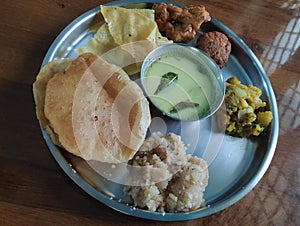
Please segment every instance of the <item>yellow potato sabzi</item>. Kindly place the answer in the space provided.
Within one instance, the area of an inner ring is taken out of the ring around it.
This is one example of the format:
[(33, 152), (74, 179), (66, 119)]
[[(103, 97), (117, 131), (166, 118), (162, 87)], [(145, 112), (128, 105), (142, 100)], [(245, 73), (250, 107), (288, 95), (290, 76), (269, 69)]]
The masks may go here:
[(229, 79), (225, 82), (226, 88), (225, 98), (226, 110), (226, 133), (233, 136), (243, 137), (256, 136), (260, 135), (270, 124), (273, 118), (271, 111), (265, 111), (266, 103), (260, 99), (261, 94), (261, 90), (256, 87), (251, 85), (247, 86), (244, 85), (234, 76)]

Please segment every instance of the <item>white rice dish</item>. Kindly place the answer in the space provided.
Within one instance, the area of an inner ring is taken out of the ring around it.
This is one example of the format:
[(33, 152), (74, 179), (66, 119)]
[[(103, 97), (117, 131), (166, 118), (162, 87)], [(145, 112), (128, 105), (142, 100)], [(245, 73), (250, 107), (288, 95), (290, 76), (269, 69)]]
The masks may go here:
[(186, 148), (182, 141), (180, 136), (173, 134), (162, 135), (161, 133), (153, 133), (144, 143), (129, 164), (133, 166), (139, 166), (141, 169), (140, 178), (130, 177), (128, 180), (135, 183), (136, 186), (125, 186), (124, 192), (130, 199), (131, 204), (145, 210), (161, 212), (186, 212), (198, 209), (204, 207), (205, 203), (203, 197), (203, 193), (208, 182), (208, 167), (204, 160), (197, 157), (186, 154)]

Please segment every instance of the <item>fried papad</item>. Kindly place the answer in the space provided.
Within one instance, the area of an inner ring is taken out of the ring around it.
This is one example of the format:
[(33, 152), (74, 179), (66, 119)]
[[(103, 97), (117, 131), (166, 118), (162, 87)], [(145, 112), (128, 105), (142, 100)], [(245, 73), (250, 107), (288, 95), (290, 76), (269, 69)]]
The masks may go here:
[(150, 9), (131, 9), (115, 6), (105, 6), (101, 5), (101, 13), (105, 21), (90, 39), (87, 44), (73, 50), (79, 55), (85, 53), (93, 53), (104, 58), (107, 62), (115, 64), (121, 67), (131, 76), (136, 74), (140, 71), (141, 63), (148, 53), (158, 46), (173, 42), (164, 37), (160, 33), (154, 18), (154, 10)]
[(45, 116), (44, 111), (45, 99), (46, 87), (48, 82), (56, 73), (64, 71), (69, 65), (71, 63), (72, 59), (64, 59), (60, 60), (55, 60), (45, 65), (40, 71), (36, 78), (36, 80), (33, 84), (33, 94), (36, 105), (36, 111), (37, 117), (42, 128), (43, 127), (44, 128), (51, 138), (53, 142), (57, 145), (59, 145), (59, 143), (56, 135), (53, 131), (49, 125), (49, 121), (48, 120)]
[(86, 53), (73, 60), (69, 67), (65, 71), (57, 73), (54, 77), (50, 79), (47, 85), (45, 99), (45, 115), (57, 135), (62, 146), (68, 151), (87, 160), (95, 160), (104, 162), (115, 163), (126, 162), (132, 158), (143, 142), (151, 119), (150, 114), (149, 105), (141, 89), (135, 82), (131, 81), (127, 74), (120, 68), (107, 63), (95, 55), (90, 53)]

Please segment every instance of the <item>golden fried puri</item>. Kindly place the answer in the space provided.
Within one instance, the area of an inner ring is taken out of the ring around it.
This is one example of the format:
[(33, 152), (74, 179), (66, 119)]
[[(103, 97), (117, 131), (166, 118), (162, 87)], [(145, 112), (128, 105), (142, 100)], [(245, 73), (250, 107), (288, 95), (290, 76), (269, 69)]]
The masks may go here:
[[(37, 115), (39, 110), (44, 108), (44, 114), (49, 125), (57, 136), (61, 146), (71, 153), (87, 160), (95, 160), (112, 163), (126, 162), (132, 158), (143, 142), (150, 122), (150, 113), (148, 103), (140, 88), (135, 82), (131, 81), (126, 73), (121, 69), (113, 65), (107, 63), (95, 55), (90, 53), (86, 53), (73, 60), (65, 70), (60, 70), (47, 82), (44, 98), (44, 107), (42, 102), (36, 102), (37, 106)], [(35, 96), (39, 97), (39, 89), (34, 85)], [(45, 128), (45, 123), (40, 120), (41, 125)]]

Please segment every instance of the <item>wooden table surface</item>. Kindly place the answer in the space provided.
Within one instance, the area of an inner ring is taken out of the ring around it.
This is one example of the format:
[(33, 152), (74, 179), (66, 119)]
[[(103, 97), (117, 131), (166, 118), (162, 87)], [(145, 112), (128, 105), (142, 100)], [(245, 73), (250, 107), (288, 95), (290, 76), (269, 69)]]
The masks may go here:
[[(1, 19), (0, 24), (0, 152), (0, 225), (167, 225), (167, 222), (158, 222), (131, 217), (115, 211), (92, 198), (69, 179), (56, 162), (50, 153), (42, 137), (36, 116), (32, 93), (32, 86), (46, 52), (50, 45), (63, 28), (83, 12), (109, 1), (97, 0), (37, 0), (33, 1), (13, 0), (2, 0), (0, 8)], [(244, 40), (261, 62), (270, 80), (275, 92), (279, 111), (280, 123), (279, 137), (275, 155), (264, 177), (251, 192), (238, 202), (223, 211), (201, 219), (172, 223), (177, 225), (300, 225), (300, 91), (300, 0), (226, 0), (205, 0), (201, 2), (213, 16), (225, 24)], [(197, 5), (201, 1), (183, 0), (183, 3)]]

